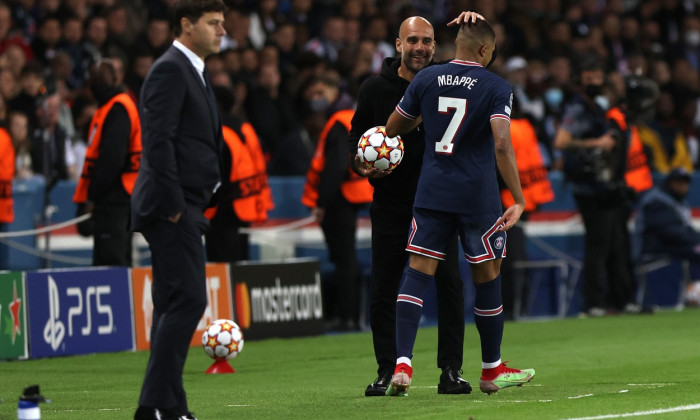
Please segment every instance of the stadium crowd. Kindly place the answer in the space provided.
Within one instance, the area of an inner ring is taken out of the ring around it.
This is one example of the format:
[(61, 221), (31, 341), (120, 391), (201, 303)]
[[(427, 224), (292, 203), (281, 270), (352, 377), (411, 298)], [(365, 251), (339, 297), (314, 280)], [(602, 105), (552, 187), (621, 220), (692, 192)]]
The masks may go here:
[[(454, 57), (453, 31), (445, 23), (463, 10), (478, 10), (496, 29), (498, 56), (491, 69), (509, 80), (523, 111), (535, 126), (547, 169), (561, 169), (561, 154), (552, 145), (561, 114), (561, 105), (570, 94), (578, 56), (595, 52), (605, 65), (609, 87), (607, 94), (610, 104), (625, 102), (625, 77), (644, 74), (659, 88), (653, 116), (638, 124), (651, 169), (664, 172), (680, 165), (691, 171), (700, 165), (700, 113), (698, 102), (700, 87), (700, 7), (695, 1), (669, 0), (525, 0), (516, 2), (471, 0), (429, 2), (425, 1), (331, 0), (228, 0), (222, 51), (205, 62), (214, 84), (231, 89), (235, 96), (234, 115), (250, 122), (260, 137), (270, 175), (305, 175), (319, 134), (333, 107), (347, 107), (355, 101), (359, 85), (370, 75), (380, 71), (383, 58), (395, 55), (394, 36), (404, 17), (421, 14), (434, 24), (437, 43), (436, 62)], [(26, 0), (0, 2), (0, 123), (8, 129), (16, 150), (16, 177), (25, 178), (44, 173), (40, 134), (48, 127), (57, 127), (53, 149), (64, 156), (51, 162), (56, 179), (77, 179), (82, 165), (90, 118), (98, 106), (87, 85), (90, 65), (102, 58), (111, 58), (117, 67), (120, 83), (135, 100), (150, 66), (172, 42), (168, 14), (171, 1), (151, 0), (122, 2), (111, 0)], [(314, 75), (335, 79), (341, 88), (341, 100), (332, 104), (310, 91), (308, 83)]]

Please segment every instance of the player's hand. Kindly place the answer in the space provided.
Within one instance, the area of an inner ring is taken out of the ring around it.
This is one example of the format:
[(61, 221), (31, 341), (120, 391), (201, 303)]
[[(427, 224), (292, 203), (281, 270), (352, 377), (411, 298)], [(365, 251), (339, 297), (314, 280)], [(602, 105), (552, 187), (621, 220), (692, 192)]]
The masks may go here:
[(598, 138), (597, 141), (597, 147), (599, 147), (605, 151), (609, 151), (612, 150), (616, 143), (614, 138), (611, 133), (612, 132), (609, 132), (604, 135)]
[(382, 178), (392, 172), (388, 170), (380, 170), (376, 168), (369, 168), (365, 166), (359, 156), (355, 155), (354, 165), (356, 170), (361, 176), (366, 177), (373, 179), (377, 179)]
[(180, 219), (182, 215), (182, 212), (178, 212), (178, 213), (172, 216), (169, 216), (168, 219), (171, 222), (175, 224), (177, 224)]
[(316, 207), (311, 210), (311, 215), (315, 220), (316, 222), (320, 224), (323, 220), (325, 215), (325, 209), (320, 207)]
[(509, 207), (499, 219), (496, 223), (498, 226), (497, 231), (506, 231), (515, 225), (520, 218), (524, 210), (524, 204), (516, 203)]
[(462, 12), (459, 16), (448, 23), (447, 24), (448, 27), (457, 25), (461, 25), (465, 23), (476, 23), (478, 18), (480, 20), (485, 20), (485, 18), (477, 12), (470, 11), (468, 12)]

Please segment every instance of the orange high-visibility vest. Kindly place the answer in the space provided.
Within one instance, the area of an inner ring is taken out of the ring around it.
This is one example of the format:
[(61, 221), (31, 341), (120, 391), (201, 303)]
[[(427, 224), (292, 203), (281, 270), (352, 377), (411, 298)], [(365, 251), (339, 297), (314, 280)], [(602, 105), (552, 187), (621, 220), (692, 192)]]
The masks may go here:
[(130, 195), (133, 190), (140, 165), (141, 154), (142, 150), (140, 121), (137, 108), (132, 99), (125, 93), (121, 93), (115, 96), (96, 111), (90, 123), (91, 130), (82, 171), (72, 200), (77, 203), (83, 203), (87, 201), (87, 195), (92, 173), (92, 169), (99, 156), (99, 148), (102, 136), (103, 126), (109, 112), (115, 103), (120, 103), (126, 109), (130, 122), (130, 130), (127, 161), (123, 165), (121, 178), (124, 189)]
[(625, 116), (619, 108), (615, 107), (607, 111), (606, 117), (615, 121), (623, 131), (630, 130), (630, 144), (627, 153), (625, 180), (627, 185), (632, 188), (637, 192), (645, 191), (653, 187), (653, 179), (647, 161), (642, 142), (639, 135), (639, 131), (636, 126), (628, 127)]
[(14, 147), (10, 135), (4, 128), (0, 128), (0, 223), (11, 223), (14, 219), (12, 191), (12, 185), (15, 169), (15, 156)]
[[(247, 222), (263, 222), (267, 220), (267, 211), (275, 208), (267, 177), (265, 160), (258, 137), (251, 124), (246, 122), (241, 127), (241, 132), (245, 138), (244, 142), (237, 132), (230, 127), (222, 126), (223, 137), (231, 154), (231, 169), (229, 180), (233, 196), (232, 207), (237, 217), (241, 220)], [(217, 214), (217, 207), (206, 209), (205, 216), (211, 219)]]
[[(354, 114), (354, 110), (341, 110), (331, 116), (324, 127), (319, 137), (318, 143), (307, 174), (306, 181), (302, 198), (302, 203), (310, 208), (316, 207), (318, 196), (318, 186), (320, 182), (320, 176), (325, 164), (325, 155), (324, 157), (325, 146), (328, 134), (334, 125), (338, 122), (344, 125), (349, 133), (351, 128), (351, 121)], [(368, 203), (372, 201), (373, 189), (367, 178), (362, 177), (355, 173), (351, 168), (351, 162), (347, 168), (347, 173), (346, 178), (341, 185), (341, 191), (343, 195), (348, 202), (357, 204), (364, 203)]]
[[(526, 203), (525, 211), (534, 211), (538, 205), (550, 202), (555, 198), (548, 176), (548, 171), (544, 165), (535, 131), (529, 120), (524, 119), (511, 119), (511, 138), (516, 158), (521, 185)], [(510, 191), (506, 188), (501, 191), (502, 205), (507, 208), (515, 203)]]

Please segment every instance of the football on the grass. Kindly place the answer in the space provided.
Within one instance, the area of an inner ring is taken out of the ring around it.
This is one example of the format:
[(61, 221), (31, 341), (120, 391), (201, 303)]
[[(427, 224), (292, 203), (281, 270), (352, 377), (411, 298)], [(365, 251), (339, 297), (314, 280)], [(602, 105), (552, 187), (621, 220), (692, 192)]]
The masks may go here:
[(363, 134), (358, 142), (358, 156), (365, 166), (369, 168), (376, 168), (382, 170), (393, 170), (402, 160), (404, 153), (404, 147), (402, 139), (398, 136), (394, 137), (387, 137), (385, 127), (383, 126), (377, 126), (368, 130)]
[(244, 343), (243, 333), (239, 327), (234, 321), (225, 319), (219, 319), (209, 324), (202, 335), (202, 345), (207, 355), (217, 360), (229, 360), (234, 358), (242, 351)]

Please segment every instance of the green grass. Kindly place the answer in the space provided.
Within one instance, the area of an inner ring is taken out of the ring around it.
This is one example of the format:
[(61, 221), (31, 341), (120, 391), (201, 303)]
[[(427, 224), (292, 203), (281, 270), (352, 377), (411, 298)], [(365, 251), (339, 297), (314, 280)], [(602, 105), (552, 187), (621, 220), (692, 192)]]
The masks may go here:
[[(700, 404), (700, 309), (687, 309), (681, 312), (661, 312), (654, 315), (621, 316), (598, 319), (567, 319), (543, 322), (507, 323), (502, 347), (504, 360), (510, 360), (513, 367), (533, 367), (538, 371), (534, 380), (521, 388), (509, 388), (490, 396), (478, 392), (480, 365), (479, 341), (474, 324), (466, 325), (464, 376), (476, 388), (472, 395), (438, 395), (436, 387), (440, 373), (436, 366), (436, 328), (424, 328), (419, 331), (413, 360), (414, 380), (407, 398), (364, 397), (364, 388), (374, 377), (376, 369), (370, 333), (335, 335), (299, 339), (248, 341), (241, 355), (231, 363), (238, 373), (225, 375), (204, 375), (211, 362), (200, 348), (192, 348), (185, 369), (184, 381), (191, 409), (200, 420), (237, 419), (354, 419), (385, 418), (558, 419), (626, 413)], [(42, 419), (132, 419), (148, 354), (144, 351), (0, 363), (0, 419), (15, 419), (16, 401), (23, 388), (34, 383), (40, 384), (42, 393), (54, 402), (42, 405)], [(644, 417), (664, 419), (700, 418), (700, 409)]]

